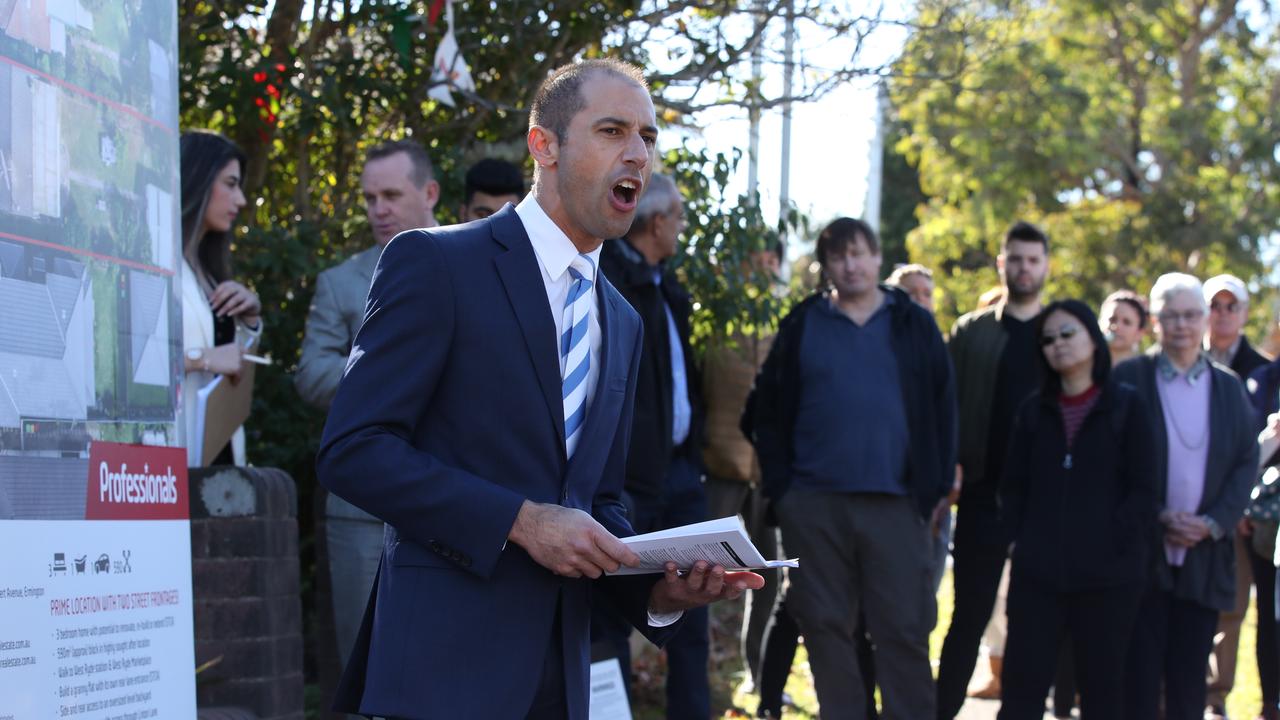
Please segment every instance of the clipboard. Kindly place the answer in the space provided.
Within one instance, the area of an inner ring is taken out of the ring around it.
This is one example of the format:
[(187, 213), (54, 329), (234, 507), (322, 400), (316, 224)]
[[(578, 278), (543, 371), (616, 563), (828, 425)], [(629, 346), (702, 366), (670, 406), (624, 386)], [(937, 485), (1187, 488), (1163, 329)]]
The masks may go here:
[[(212, 461), (249, 417), (252, 403), (255, 368), (254, 363), (243, 363), (238, 382), (233, 384), (225, 375), (216, 375), (213, 380), (197, 391), (196, 409), (197, 417), (194, 437), (188, 440), (188, 463), (190, 467), (205, 467)], [(246, 344), (246, 350), (251, 346), (251, 342)]]

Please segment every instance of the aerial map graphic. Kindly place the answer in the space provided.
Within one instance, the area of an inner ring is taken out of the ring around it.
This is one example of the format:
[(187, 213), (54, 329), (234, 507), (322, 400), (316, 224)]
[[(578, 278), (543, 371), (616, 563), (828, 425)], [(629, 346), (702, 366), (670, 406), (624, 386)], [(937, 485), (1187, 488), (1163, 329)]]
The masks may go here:
[(90, 441), (177, 445), (180, 370), (179, 245), (176, 9), (171, 0), (0, 0), (0, 518), (82, 517)]

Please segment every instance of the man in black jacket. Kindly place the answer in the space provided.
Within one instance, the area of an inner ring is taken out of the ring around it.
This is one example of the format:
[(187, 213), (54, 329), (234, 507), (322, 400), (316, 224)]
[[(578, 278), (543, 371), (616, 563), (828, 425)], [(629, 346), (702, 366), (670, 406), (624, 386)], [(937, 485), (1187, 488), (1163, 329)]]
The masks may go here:
[[(968, 313), (954, 324), (948, 346), (958, 380), (959, 430), (959, 463), (963, 474), (952, 544), (954, 603), (950, 626), (942, 647), (938, 676), (938, 720), (953, 720), (961, 710), (977, 658), (980, 638), (992, 615), (1008, 553), (1009, 537), (1000, 520), (997, 495), (1015, 414), (1022, 401), (1041, 385), (1039, 352), (1032, 322), (1041, 309), (1041, 296), (1049, 265), (1048, 237), (1036, 226), (1019, 220), (1006, 231), (997, 263), (1005, 298), (995, 305)], [(989, 658), (993, 679), (999, 681), (1001, 662), (994, 653)]]
[(826, 228), (818, 238), (816, 254), (831, 288), (802, 302), (785, 319), (756, 384), (754, 431), (765, 490), (774, 505), (788, 554), (803, 558), (804, 570), (793, 574), (786, 602), (805, 638), (823, 718), (865, 718), (867, 689), (861, 680), (855, 633), (860, 612), (875, 646), (875, 666), (886, 718), (933, 718), (936, 710), (927, 640), (937, 617), (931, 578), (932, 556), (931, 517), (945, 499), (953, 481), (957, 415), (953, 372), (942, 338), (931, 316), (899, 289), (877, 284), (882, 259), (876, 233), (863, 221), (841, 217)]
[[(1212, 360), (1230, 368), (1243, 382), (1257, 369), (1268, 361), (1252, 347), (1243, 331), (1248, 316), (1249, 295), (1244, 281), (1232, 275), (1224, 274), (1212, 277), (1204, 283), (1204, 299), (1209, 308), (1208, 327), (1202, 346)], [(1226, 698), (1233, 689), (1241, 625), (1248, 606), (1250, 585), (1254, 582), (1253, 566), (1257, 565), (1267, 580), (1273, 582), (1270, 558), (1260, 558), (1255, 562), (1248, 538), (1244, 533), (1237, 533), (1235, 538), (1236, 552), (1236, 603), (1234, 608), (1221, 614), (1209, 667), (1206, 718), (1225, 718)], [(1261, 635), (1274, 637), (1274, 619), (1270, 627), (1259, 630)], [(1274, 667), (1274, 653), (1260, 656)], [(1269, 621), (1260, 613), (1259, 624)]]
[[(670, 177), (654, 173), (637, 207), (635, 219), (625, 238), (605, 242), (601, 255), (601, 270), (641, 316), (644, 328), (630, 445), (625, 476), (625, 492), (633, 528), (640, 534), (706, 520), (707, 500), (702, 484), (701, 439), (702, 414), (689, 339), (690, 298), (671, 273), (665, 271), (664, 262), (675, 253), (677, 241), (686, 226), (682, 198)], [(667, 718), (706, 718), (710, 716), (708, 614), (706, 608), (685, 612), (685, 627), (668, 643)], [(593, 641), (609, 643), (624, 667), (624, 676), (629, 665), (629, 623), (606, 608), (598, 605), (593, 618)]]

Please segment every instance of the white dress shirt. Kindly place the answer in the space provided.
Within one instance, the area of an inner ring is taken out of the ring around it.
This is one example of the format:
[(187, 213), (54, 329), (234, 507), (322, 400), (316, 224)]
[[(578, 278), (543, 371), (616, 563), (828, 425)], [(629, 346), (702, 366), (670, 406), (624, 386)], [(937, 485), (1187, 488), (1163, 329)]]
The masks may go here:
[[(565, 358), (560, 352), (560, 340), (565, 330), (565, 302), (574, 279), (568, 271), (571, 262), (580, 254), (575, 245), (544, 211), (530, 193), (516, 206), (516, 211), (529, 237), (539, 265), (556, 330), (555, 345), (559, 359), (561, 376), (563, 379)], [(595, 275), (586, 279), (592, 283), (588, 334), (590, 360), (586, 382), (586, 409), (589, 414), (598, 383), (602, 340), (602, 334), (599, 317), (599, 294), (595, 285), (599, 274), (600, 246), (586, 254), (595, 269)]]
[[(561, 338), (564, 332), (564, 307), (574, 277), (567, 270), (579, 252), (574, 244), (546, 213), (530, 193), (514, 208), (529, 238), (538, 261), (556, 330), (555, 341), (562, 379), (565, 359), (559, 351)], [(588, 278), (592, 283), (588, 335), (590, 360), (587, 378), (586, 410), (588, 418), (598, 382), (602, 341), (602, 333), (599, 317), (599, 296), (596, 284), (599, 273), (599, 261), (601, 246), (586, 254), (595, 269), (595, 276)], [(672, 613), (657, 613), (650, 611), (647, 616), (651, 627), (665, 627), (679, 620), (683, 613), (679, 611)]]

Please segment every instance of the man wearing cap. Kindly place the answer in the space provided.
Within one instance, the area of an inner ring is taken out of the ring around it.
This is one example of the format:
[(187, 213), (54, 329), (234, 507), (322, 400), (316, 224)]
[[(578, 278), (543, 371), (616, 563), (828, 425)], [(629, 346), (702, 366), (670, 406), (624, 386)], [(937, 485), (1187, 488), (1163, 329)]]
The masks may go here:
[[(1244, 281), (1232, 275), (1222, 274), (1210, 278), (1204, 285), (1204, 298), (1210, 309), (1208, 329), (1203, 341), (1205, 353), (1215, 362), (1228, 367), (1244, 380), (1269, 361), (1252, 347), (1242, 331), (1248, 316), (1249, 296)], [(1221, 614), (1213, 653), (1208, 666), (1208, 692), (1205, 718), (1225, 718), (1226, 696), (1231, 692), (1234, 682), (1240, 628), (1247, 608), (1253, 576), (1248, 521), (1242, 520), (1236, 534), (1236, 605), (1232, 610)]]

